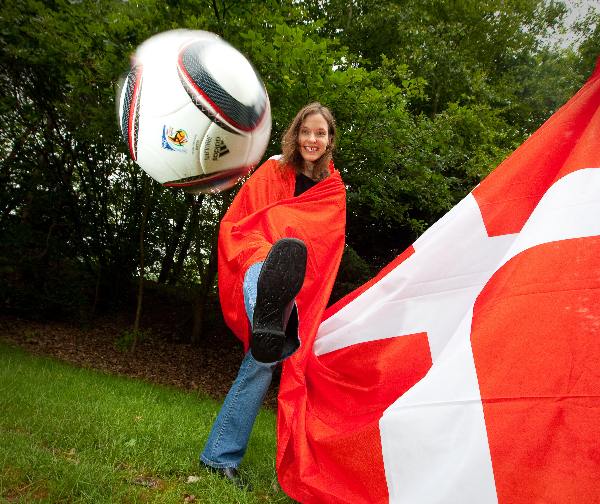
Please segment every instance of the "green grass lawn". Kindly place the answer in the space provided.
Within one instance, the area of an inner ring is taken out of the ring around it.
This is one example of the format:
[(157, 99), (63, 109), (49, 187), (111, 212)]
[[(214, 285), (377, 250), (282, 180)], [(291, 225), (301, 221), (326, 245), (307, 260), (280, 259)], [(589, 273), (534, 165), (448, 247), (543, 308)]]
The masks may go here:
[(199, 468), (198, 456), (220, 404), (204, 396), (78, 368), (51, 359), (32, 356), (19, 349), (0, 343), (0, 502), (131, 503), (141, 502), (180, 503), (186, 502), (215, 503), (293, 502), (278, 488), (274, 467), (275, 445), (275, 414), (264, 409), (259, 415), (241, 471), (253, 486), (253, 492), (240, 491), (219, 477)]

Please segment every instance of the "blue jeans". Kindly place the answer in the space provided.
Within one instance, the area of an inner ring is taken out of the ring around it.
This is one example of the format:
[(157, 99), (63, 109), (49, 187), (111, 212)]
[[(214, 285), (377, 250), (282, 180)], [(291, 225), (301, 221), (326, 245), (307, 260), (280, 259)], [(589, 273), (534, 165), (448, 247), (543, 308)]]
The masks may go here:
[[(226, 397), (219, 413), (213, 425), (200, 459), (205, 464), (215, 468), (238, 467), (245, 453), (253, 426), (268, 389), (272, 380), (273, 370), (278, 363), (263, 363), (256, 361), (249, 350), (243, 359), (239, 372)], [(246, 312), (251, 323), (252, 321), (256, 299), (257, 281), (263, 262), (252, 264), (245, 274), (243, 287)]]

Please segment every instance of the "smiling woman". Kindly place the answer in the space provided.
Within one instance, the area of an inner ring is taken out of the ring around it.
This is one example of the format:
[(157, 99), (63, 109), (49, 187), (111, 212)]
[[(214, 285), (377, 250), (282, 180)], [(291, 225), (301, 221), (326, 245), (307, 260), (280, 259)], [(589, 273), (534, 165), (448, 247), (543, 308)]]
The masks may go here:
[(303, 174), (313, 180), (322, 180), (329, 175), (329, 165), (332, 159), (332, 152), (335, 145), (336, 125), (332, 114), (327, 107), (316, 102), (308, 105), (300, 110), (283, 136), (282, 146), (283, 155), (279, 162), (282, 169), (287, 166), (292, 168), (298, 174)]
[(299, 146), (301, 155), (304, 160), (304, 172), (308, 177), (312, 176), (313, 163), (319, 159), (325, 152), (329, 145), (328, 124), (324, 117), (320, 114), (316, 113), (307, 117), (302, 123), (298, 139)]
[(218, 275), (220, 300), (225, 320), (234, 333), (244, 342), (246, 353), (237, 377), (225, 400), (200, 457), (201, 463), (230, 480), (238, 487), (247, 487), (236, 471), (245, 453), (254, 422), (271, 382), (274, 368), (284, 360), (289, 369), (293, 361), (312, 350), (312, 343), (331, 291), (344, 247), (345, 225), (345, 188), (338, 171), (333, 167), (332, 154), (336, 130), (332, 113), (320, 103), (312, 103), (300, 110), (283, 136), (283, 156), (269, 160), (259, 167), (242, 187), (221, 222), (219, 234), (219, 266)]

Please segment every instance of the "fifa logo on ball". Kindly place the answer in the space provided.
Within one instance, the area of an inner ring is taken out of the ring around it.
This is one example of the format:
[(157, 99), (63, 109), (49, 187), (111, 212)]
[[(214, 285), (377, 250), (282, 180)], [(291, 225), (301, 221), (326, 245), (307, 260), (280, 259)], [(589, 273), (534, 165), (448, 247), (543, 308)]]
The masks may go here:
[(171, 127), (167, 128), (166, 126), (163, 127), (162, 142), (162, 148), (169, 150), (175, 150), (185, 152), (184, 146), (188, 141), (188, 136), (186, 131), (182, 129), (176, 129)]

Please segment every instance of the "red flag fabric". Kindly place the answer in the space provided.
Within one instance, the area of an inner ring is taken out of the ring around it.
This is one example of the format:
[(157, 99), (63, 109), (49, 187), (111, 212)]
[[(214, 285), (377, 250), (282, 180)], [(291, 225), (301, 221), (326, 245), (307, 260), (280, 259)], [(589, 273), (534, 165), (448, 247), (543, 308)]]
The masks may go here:
[(257, 169), (241, 188), (220, 223), (218, 250), (218, 278), (220, 301), (225, 320), (234, 333), (244, 344), (246, 352), (249, 345), (250, 327), (244, 307), (242, 286), (244, 274), (250, 265), (264, 260), (274, 242), (284, 237), (299, 238), (306, 244), (308, 253), (305, 281), (296, 301), (300, 321), (299, 334), (303, 349), (314, 337), (329, 297), (343, 251), (345, 235), (345, 189), (339, 173), (331, 163), (330, 176), (295, 198), (295, 173), (291, 167), (280, 167), (278, 159), (274, 156)]
[(280, 484), (287, 494), (302, 503), (532, 503), (600, 502), (600, 219), (600, 65), (582, 89), (460, 203), (418, 239), (411, 248), (368, 283), (327, 310), (314, 341), (303, 342), (303, 351), (285, 362), (280, 386), (277, 465)]

